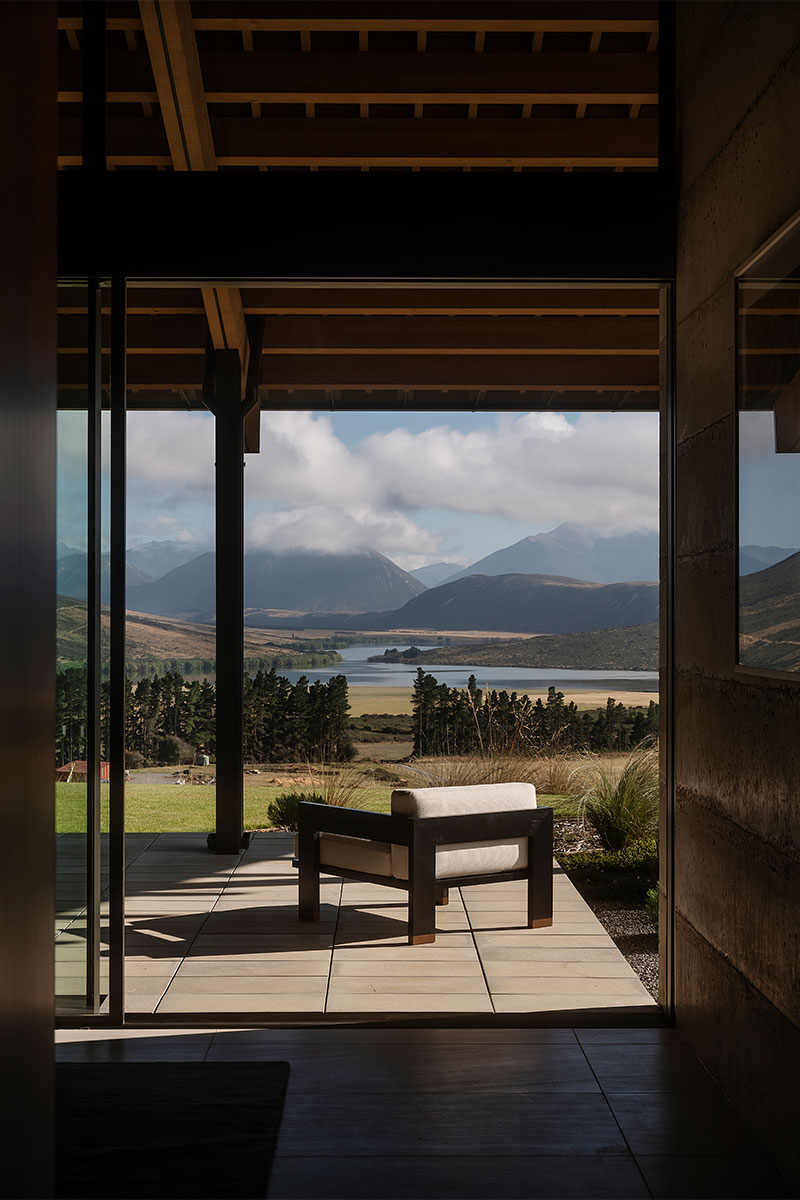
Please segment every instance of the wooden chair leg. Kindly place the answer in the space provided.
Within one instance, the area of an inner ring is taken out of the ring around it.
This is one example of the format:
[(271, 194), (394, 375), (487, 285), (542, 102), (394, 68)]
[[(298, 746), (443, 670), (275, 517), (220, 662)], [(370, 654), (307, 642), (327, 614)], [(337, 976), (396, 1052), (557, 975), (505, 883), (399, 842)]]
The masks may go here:
[(530, 928), (550, 927), (553, 923), (553, 825), (552, 812), (548, 812), (528, 840), (527, 923)]
[(408, 942), (413, 945), (435, 942), (435, 918), (436, 894), (435, 867), (435, 845), (423, 837), (415, 821), (409, 852), (409, 915)]
[(305, 835), (301, 832), (298, 842), (298, 914), (300, 920), (317, 921), (320, 917), (320, 847), (319, 836), (312, 833)]
[(445, 906), (449, 904), (449, 888), (441, 884), (437, 883), (436, 886), (436, 906)]

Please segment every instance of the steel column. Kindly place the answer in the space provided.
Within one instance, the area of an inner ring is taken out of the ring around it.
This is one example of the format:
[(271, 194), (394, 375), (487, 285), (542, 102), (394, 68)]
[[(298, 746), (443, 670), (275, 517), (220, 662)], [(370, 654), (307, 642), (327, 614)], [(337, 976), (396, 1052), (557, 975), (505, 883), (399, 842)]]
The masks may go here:
[(87, 665), (86, 732), (87, 788), (86, 806), (87, 870), (86, 922), (87, 954), (87, 1007), (95, 1011), (99, 1008), (100, 966), (99, 920), (101, 885), (100, 806), (101, 746), (100, 704), (101, 696), (101, 523), (102, 479), (101, 286), (97, 279), (88, 282), (87, 376), (88, 403), (87, 408)]
[(122, 1024), (124, 1017), (125, 964), (124, 949), (125, 827), (125, 712), (127, 690), (125, 664), (126, 600), (126, 284), (125, 278), (114, 278), (111, 289), (110, 506), (110, 663), (109, 704), (110, 738), (109, 753), (110, 771), (109, 794), (109, 1012), (111, 1019)]
[(238, 350), (213, 351), (216, 470), (216, 837), (213, 845), (217, 853), (238, 853), (242, 845), (243, 825), (243, 650), (244, 590), (243, 567), (244, 537), (244, 441), (241, 396), (241, 369)]

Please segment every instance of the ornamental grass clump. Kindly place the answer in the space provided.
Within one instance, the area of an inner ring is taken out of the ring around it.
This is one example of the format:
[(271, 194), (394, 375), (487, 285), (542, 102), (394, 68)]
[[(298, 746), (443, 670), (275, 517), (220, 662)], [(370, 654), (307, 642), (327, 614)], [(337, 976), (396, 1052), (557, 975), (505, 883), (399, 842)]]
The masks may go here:
[(657, 835), (659, 806), (659, 773), (657, 752), (650, 748), (633, 750), (619, 774), (598, 762), (592, 777), (585, 785), (580, 799), (579, 816), (593, 826), (606, 847), (611, 850), (619, 850), (636, 841)]
[(298, 806), (300, 802), (325, 803), (324, 798), (320, 794), (312, 792), (299, 792), (295, 793), (285, 793), (276, 797), (267, 807), (267, 815), (271, 824), (276, 828), (296, 833), (298, 822)]

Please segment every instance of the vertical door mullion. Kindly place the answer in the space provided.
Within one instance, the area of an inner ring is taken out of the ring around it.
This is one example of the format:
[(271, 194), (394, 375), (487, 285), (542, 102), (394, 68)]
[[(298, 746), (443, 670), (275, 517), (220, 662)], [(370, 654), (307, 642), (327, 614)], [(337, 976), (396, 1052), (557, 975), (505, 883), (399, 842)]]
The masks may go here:
[(87, 900), (86, 918), (87, 954), (87, 1008), (98, 1011), (100, 1000), (100, 905), (101, 883), (100, 797), (101, 753), (100, 705), (101, 693), (101, 535), (102, 441), (102, 377), (101, 285), (97, 279), (90, 279), (88, 286), (88, 372), (87, 555), (87, 698), (86, 731), (87, 781)]
[(124, 936), (125, 874), (125, 706), (126, 696), (125, 644), (126, 622), (126, 282), (124, 278), (113, 278), (111, 289), (110, 501), (110, 600), (109, 759), (110, 769), (109, 792), (109, 1013), (112, 1020), (121, 1024), (124, 1018), (125, 960)]

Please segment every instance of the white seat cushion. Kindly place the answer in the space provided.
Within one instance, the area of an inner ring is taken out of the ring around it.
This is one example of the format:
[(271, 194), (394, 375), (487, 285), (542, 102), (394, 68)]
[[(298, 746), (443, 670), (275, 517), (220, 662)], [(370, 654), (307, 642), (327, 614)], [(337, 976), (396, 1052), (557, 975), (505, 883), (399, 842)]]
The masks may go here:
[[(366, 874), (391, 876), (392, 872), (390, 844), (386, 843), (337, 834), (321, 833), (320, 838), (320, 864), (322, 868), (326, 867), (357, 871)], [(295, 853), (297, 854), (297, 838), (295, 838)]]
[[(536, 791), (534, 785), (521, 783), (502, 783), (469, 786), (413, 789), (397, 789), (392, 793), (391, 810), (393, 814), (417, 817), (449, 816), (535, 809), (536, 805)], [(436, 879), (525, 869), (528, 862), (528, 838), (517, 838), (475, 843), (456, 843), (439, 846), (436, 850)], [(408, 848), (394, 844), (391, 848), (392, 874), (399, 879), (408, 879)]]

